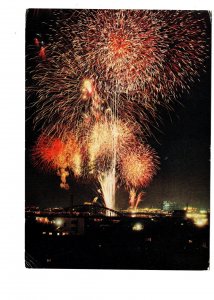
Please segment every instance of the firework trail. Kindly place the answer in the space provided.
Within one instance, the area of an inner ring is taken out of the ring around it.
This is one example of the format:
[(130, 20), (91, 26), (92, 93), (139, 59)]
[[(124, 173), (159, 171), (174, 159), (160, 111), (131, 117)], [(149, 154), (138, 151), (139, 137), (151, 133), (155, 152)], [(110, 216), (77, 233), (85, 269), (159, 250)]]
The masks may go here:
[(135, 210), (137, 208), (139, 203), (141, 202), (143, 197), (145, 193), (143, 191), (139, 192), (139, 193), (136, 199), (135, 206)]
[(116, 174), (117, 172), (118, 163), (126, 152), (131, 146), (135, 147), (136, 139), (133, 133), (135, 127), (134, 124), (125, 123), (120, 120), (113, 122), (107, 117), (100, 122), (95, 123), (91, 130), (89, 134), (88, 143), (88, 158), (90, 173), (96, 176), (101, 187), (104, 201), (107, 207), (111, 208), (115, 208), (115, 191), (118, 178)]
[(137, 194), (137, 190), (135, 188), (131, 188), (129, 192), (129, 204), (131, 209), (137, 209), (139, 202), (142, 201), (142, 196), (143, 198), (144, 193), (145, 192), (141, 191)]
[(38, 54), (40, 58), (44, 61), (46, 60), (46, 50), (44, 46), (41, 46), (39, 53), (40, 54)]
[(136, 190), (133, 188), (131, 188), (129, 194), (129, 204), (131, 208), (134, 208), (136, 200)]

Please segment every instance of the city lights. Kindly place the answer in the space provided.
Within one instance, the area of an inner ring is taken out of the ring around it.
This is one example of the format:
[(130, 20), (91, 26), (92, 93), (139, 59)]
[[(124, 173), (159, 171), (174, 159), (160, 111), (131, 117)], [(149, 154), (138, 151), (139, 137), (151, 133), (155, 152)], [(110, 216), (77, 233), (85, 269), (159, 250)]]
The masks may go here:
[(208, 220), (207, 213), (205, 210), (201, 210), (199, 211), (195, 208), (191, 208), (190, 210), (188, 209), (186, 213), (186, 216), (187, 218), (192, 220), (195, 225), (199, 227), (203, 227), (207, 225), (208, 224)]
[(141, 223), (138, 223), (134, 224), (134, 226), (132, 228), (133, 231), (142, 231), (144, 229), (144, 225)]
[(56, 226), (61, 227), (63, 224), (63, 219), (61, 218), (57, 218), (57, 220), (56, 218), (54, 222)]
[(194, 219), (194, 224), (199, 227), (203, 227), (207, 225), (208, 223), (208, 222), (207, 218), (199, 218), (201, 217)]

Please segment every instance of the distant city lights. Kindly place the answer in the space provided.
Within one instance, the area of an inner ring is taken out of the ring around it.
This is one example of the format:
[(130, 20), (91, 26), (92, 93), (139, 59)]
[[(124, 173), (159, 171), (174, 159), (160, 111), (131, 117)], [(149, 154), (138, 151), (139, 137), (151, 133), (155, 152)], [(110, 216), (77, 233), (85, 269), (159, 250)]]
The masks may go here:
[(194, 220), (194, 224), (199, 227), (203, 227), (207, 225), (208, 223), (208, 219), (205, 217), (199, 217), (195, 219)]
[(187, 218), (192, 220), (195, 225), (199, 227), (203, 227), (207, 225), (208, 225), (208, 221), (207, 212), (206, 210), (201, 210), (198, 212), (196, 208), (192, 207), (188, 207), (190, 208), (186, 208), (186, 216)]
[(141, 223), (138, 223), (134, 224), (134, 226), (132, 228), (133, 231), (142, 231), (144, 229), (144, 225)]
[(54, 222), (57, 227), (61, 227), (63, 224), (63, 219), (61, 218), (57, 218), (57, 220), (56, 218)]

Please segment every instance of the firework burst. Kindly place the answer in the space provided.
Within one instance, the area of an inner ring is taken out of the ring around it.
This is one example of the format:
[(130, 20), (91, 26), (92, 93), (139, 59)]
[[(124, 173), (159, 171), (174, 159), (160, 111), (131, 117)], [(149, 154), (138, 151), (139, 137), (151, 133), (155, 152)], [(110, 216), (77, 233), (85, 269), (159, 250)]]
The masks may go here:
[(65, 144), (58, 138), (50, 139), (50, 137), (43, 134), (38, 138), (38, 139), (32, 151), (32, 155), (33, 159), (35, 165), (48, 171), (59, 168), (59, 166), (65, 167), (65, 161), (62, 161), (62, 152), (63, 154), (65, 148)]
[(70, 132), (64, 140), (57, 138), (52, 138), (43, 134), (39, 137), (32, 151), (32, 155), (33, 159), (35, 165), (47, 171), (54, 171), (57, 175), (61, 177), (61, 182), (60, 187), (62, 188), (69, 189), (69, 185), (66, 183), (66, 179), (69, 175), (72, 172), (75, 177), (80, 177), (82, 170), (82, 157), (81, 150), (79, 146), (75, 136)]
[[(79, 124), (84, 115), (89, 121), (92, 116), (99, 119), (100, 113), (106, 106), (114, 110), (116, 101), (118, 117), (122, 119), (133, 119), (136, 114), (147, 129), (149, 121), (157, 116), (156, 108), (159, 104), (169, 108), (169, 101), (177, 97), (184, 90), (189, 88), (192, 81), (199, 76), (199, 71), (203, 70), (203, 64), (206, 57), (207, 50), (205, 38), (206, 29), (202, 13), (189, 11), (167, 11), (107, 10), (91, 11), (83, 10), (75, 13), (70, 11), (60, 13), (54, 29), (49, 37), (49, 42), (46, 47), (46, 60), (39, 63), (36, 68), (33, 77), (35, 84), (34, 89), (37, 94), (36, 106), (35, 126), (42, 127), (47, 133), (60, 132), (65, 125), (70, 126), (71, 130)], [(58, 124), (63, 124), (62, 128)]]
[(148, 186), (151, 181), (153, 177), (156, 173), (158, 165), (158, 158), (154, 150), (150, 146), (146, 145), (136, 145), (132, 151), (127, 151), (127, 153), (121, 158), (121, 162), (120, 167), (122, 178), (124, 178), (125, 184), (130, 188), (135, 188), (144, 187)]
[[(136, 142), (136, 139), (133, 133), (136, 128), (135, 124), (125, 123), (120, 120), (115, 121), (117, 122), (112, 122), (108, 120), (104, 119), (101, 123), (97, 123), (93, 126), (89, 135), (88, 142), (89, 163), (92, 169), (98, 170), (103, 165), (101, 161), (104, 161), (104, 170), (106, 170), (108, 164), (111, 166), (112, 158), (114, 156), (114, 152), (116, 149), (116, 154), (119, 158), (124, 155), (129, 147), (134, 146)], [(95, 167), (96, 161), (99, 167)], [(102, 169), (99, 170), (102, 171)]]
[(98, 90), (100, 93), (104, 91), (110, 96), (114, 90), (117, 94), (125, 94), (129, 97), (138, 95), (145, 106), (152, 102), (176, 97), (179, 89), (188, 89), (190, 82), (198, 76), (206, 56), (205, 25), (201, 12), (183, 11), (169, 11), (105, 10), (95, 11), (93, 16), (85, 14), (84, 19), (79, 20), (73, 41), (74, 55), (79, 66), (82, 71), (89, 70), (93, 75), (98, 83)]

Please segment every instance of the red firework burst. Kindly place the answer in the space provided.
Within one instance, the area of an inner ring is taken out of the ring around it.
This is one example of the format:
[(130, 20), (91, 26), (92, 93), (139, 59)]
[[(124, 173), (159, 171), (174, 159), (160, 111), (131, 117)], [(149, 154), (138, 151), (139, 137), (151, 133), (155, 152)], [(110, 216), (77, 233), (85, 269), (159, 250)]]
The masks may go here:
[(33, 160), (36, 165), (47, 170), (55, 170), (61, 167), (64, 167), (59, 165), (59, 158), (62, 154), (64, 152), (65, 146), (63, 142), (58, 138), (51, 139), (49, 136), (41, 135), (38, 139), (35, 146), (34, 147), (32, 153)]

